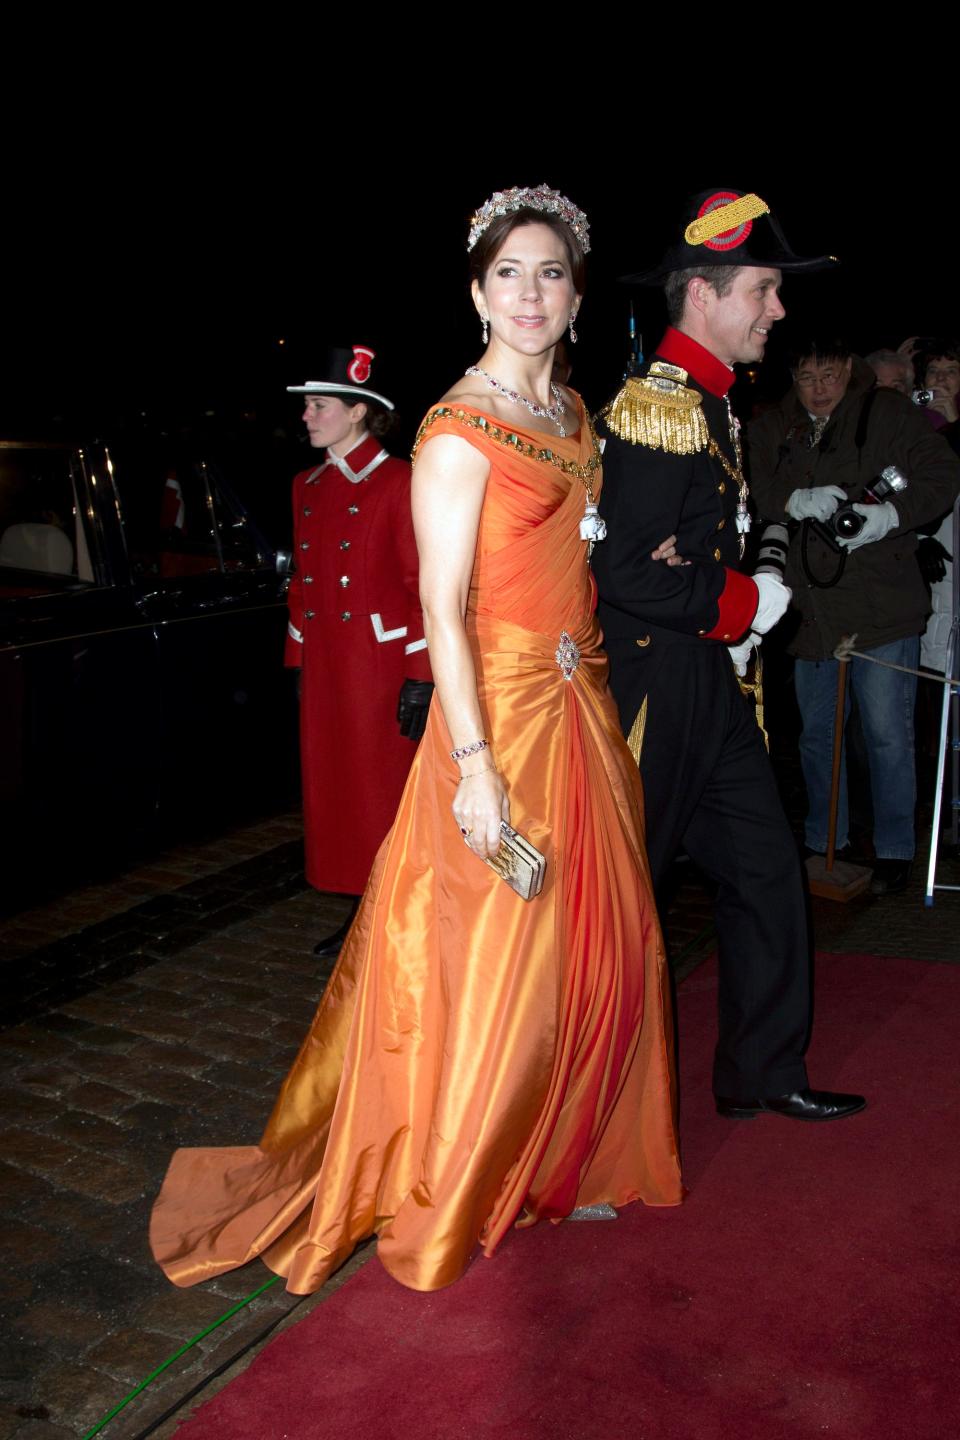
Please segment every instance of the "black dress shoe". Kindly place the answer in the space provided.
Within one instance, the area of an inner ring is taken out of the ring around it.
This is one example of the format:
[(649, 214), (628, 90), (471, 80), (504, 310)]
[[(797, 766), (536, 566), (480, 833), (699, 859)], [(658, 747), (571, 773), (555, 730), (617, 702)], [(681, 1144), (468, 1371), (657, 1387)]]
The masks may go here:
[(762, 1099), (734, 1100), (724, 1097), (716, 1096), (717, 1114), (734, 1119), (753, 1119), (757, 1114), (768, 1113), (805, 1121), (824, 1121), (843, 1118), (861, 1111), (866, 1105), (865, 1097), (857, 1095), (805, 1089), (784, 1095)]
[(906, 889), (910, 879), (912, 865), (912, 861), (892, 858), (878, 858), (873, 864), (873, 874), (870, 884), (870, 893), (877, 896), (899, 893)]

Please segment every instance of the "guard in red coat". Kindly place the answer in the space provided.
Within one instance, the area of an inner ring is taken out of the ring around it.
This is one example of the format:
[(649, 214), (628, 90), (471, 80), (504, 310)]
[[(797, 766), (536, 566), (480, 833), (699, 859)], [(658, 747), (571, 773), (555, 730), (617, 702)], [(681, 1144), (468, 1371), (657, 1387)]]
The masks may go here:
[[(364, 345), (329, 351), (319, 378), (287, 389), (306, 397), (303, 417), (312, 447), (326, 453), (315, 466), (299, 473), (292, 482), (296, 570), (289, 591), (289, 619), (286, 664), (301, 668), (301, 744), (307, 880), (319, 890), (361, 895), (375, 855), (392, 822), (425, 720), (433, 689), (418, 594), (418, 562), (410, 505), (410, 463), (390, 456), (379, 438), (391, 427), (393, 404), (370, 385), (375, 353)], [(316, 947), (317, 955), (337, 954), (352, 917)]]

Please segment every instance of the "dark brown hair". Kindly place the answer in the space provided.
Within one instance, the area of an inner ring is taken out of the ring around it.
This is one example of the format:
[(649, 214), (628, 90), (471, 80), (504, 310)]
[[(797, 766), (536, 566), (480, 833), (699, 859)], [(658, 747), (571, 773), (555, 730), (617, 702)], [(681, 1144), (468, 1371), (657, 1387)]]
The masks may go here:
[(698, 269), (694, 267), (671, 272), (664, 281), (664, 289), (669, 324), (676, 326), (682, 319), (687, 297), (687, 287), (692, 279), (697, 277), (701, 278), (712, 287), (718, 297), (722, 298), (731, 292), (734, 281), (744, 266), (715, 266)]
[(396, 428), (397, 420), (395, 412), (366, 395), (358, 395), (346, 390), (341, 392), (337, 392), (332, 397), (341, 400), (348, 409), (360, 404), (365, 407), (364, 428), (377, 439), (384, 439)]
[(585, 283), (585, 266), (584, 257), (577, 240), (569, 226), (557, 216), (528, 207), (521, 208), (494, 219), (480, 237), (470, 255), (470, 276), (483, 288), (487, 272), (512, 231), (525, 225), (542, 224), (551, 229), (561, 241), (569, 264), (572, 283), (577, 294), (583, 295)]
[(377, 439), (385, 439), (394, 429), (396, 425), (396, 414), (378, 402), (367, 398), (362, 398), (362, 402), (366, 407), (365, 425), (369, 433)]

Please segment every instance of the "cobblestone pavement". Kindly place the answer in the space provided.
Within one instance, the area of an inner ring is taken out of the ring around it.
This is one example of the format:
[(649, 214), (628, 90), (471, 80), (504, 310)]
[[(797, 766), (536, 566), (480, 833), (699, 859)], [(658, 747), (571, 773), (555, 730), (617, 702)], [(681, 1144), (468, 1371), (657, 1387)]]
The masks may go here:
[[(153, 1266), (146, 1245), (147, 1214), (170, 1153), (177, 1144), (255, 1143), (275, 1092), (307, 1027), (327, 975), (311, 952), (316, 939), (342, 920), (347, 902), (309, 890), (303, 878), (298, 816), (285, 815), (200, 844), (168, 850), (149, 864), (0, 920), (6, 1010), (0, 1038), (0, 1096), (4, 1117), (0, 1173), (0, 1287), (4, 1335), (0, 1438), (83, 1436), (138, 1382), (268, 1277), (259, 1262), (190, 1291), (174, 1290)], [(905, 895), (882, 901), (814, 902), (819, 947), (957, 961), (957, 896), (947, 895), (925, 910), (920, 875)], [(255, 1342), (267, 1325), (300, 1318), (329, 1291), (297, 1304), (278, 1283), (181, 1357), (102, 1432), (108, 1440), (139, 1435), (201, 1380)], [(679, 865), (665, 926), (676, 969), (682, 975), (712, 950), (709, 895), (690, 866)], [(169, 1420), (151, 1433), (169, 1436), (177, 1423)], [(943, 879), (960, 880), (956, 863), (944, 869)]]

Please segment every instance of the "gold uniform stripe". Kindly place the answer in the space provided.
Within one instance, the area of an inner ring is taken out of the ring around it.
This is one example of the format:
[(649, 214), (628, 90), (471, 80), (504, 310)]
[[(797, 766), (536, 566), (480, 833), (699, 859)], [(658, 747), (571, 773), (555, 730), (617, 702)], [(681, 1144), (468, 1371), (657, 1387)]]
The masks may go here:
[(628, 747), (639, 768), (647, 716), (648, 698), (646, 695), (636, 717), (627, 740)]
[(684, 238), (690, 246), (700, 245), (724, 232), (731, 230), (744, 223), (769, 213), (769, 207), (758, 195), (751, 193), (713, 210), (691, 222), (686, 228)]
[(739, 687), (743, 696), (754, 699), (756, 722), (761, 732), (766, 749), (769, 753), (769, 735), (765, 728), (765, 714), (764, 707), (762, 662), (760, 651), (755, 649), (753, 653), (754, 665), (754, 677), (752, 682), (738, 676)]

